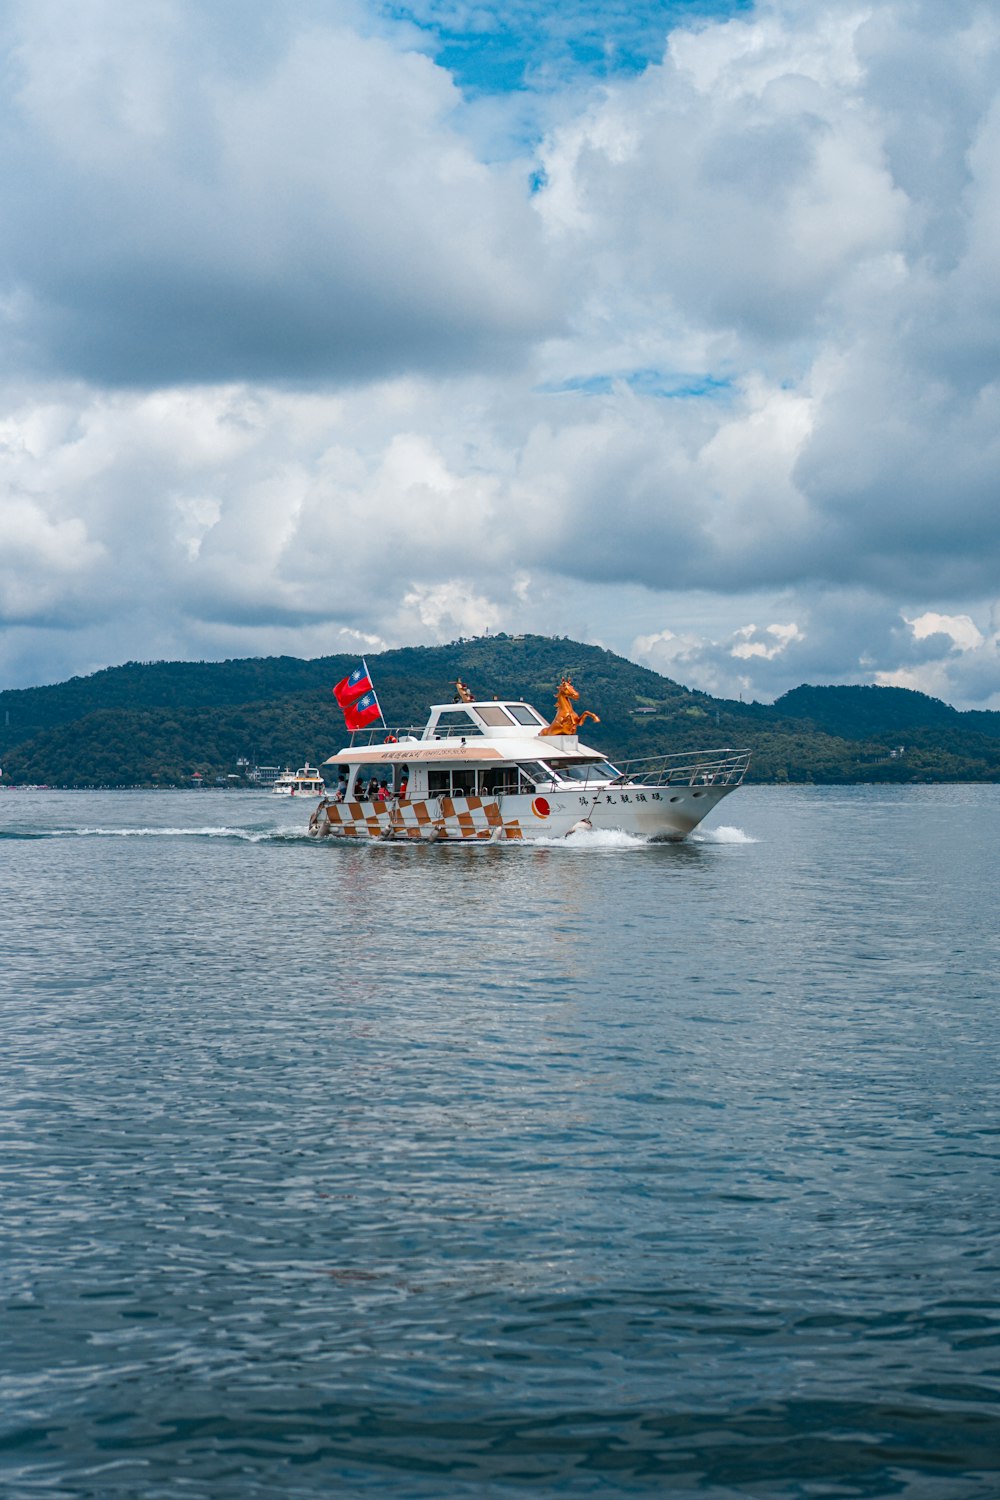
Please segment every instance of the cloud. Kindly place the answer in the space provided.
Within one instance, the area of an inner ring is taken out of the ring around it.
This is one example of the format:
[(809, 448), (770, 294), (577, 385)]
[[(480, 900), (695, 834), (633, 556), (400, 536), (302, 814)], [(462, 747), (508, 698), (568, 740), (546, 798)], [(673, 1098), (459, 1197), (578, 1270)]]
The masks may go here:
[(940, 635), (947, 637), (955, 648), (975, 651), (984, 645), (984, 637), (969, 615), (948, 616), (934, 612), (926, 612), (920, 616), (905, 622), (911, 627), (915, 640), (921, 640)]
[(859, 267), (896, 250), (904, 232), (907, 202), (886, 168), (878, 111), (864, 96), (855, 44), (862, 17), (818, 16), (793, 30), (778, 14), (673, 36), (664, 61), (635, 83), (616, 86), (601, 106), (555, 133), (544, 154), (547, 186), (540, 205), (554, 238), (587, 238), (596, 264), (682, 316), (761, 348), (818, 332), (829, 297), (837, 297)]
[[(8, 90), (0, 179), (5, 205), (0, 251), (7, 345), (22, 364), (40, 374), (81, 376), (91, 382), (142, 386), (241, 379), (344, 382), (405, 370), (510, 366), (537, 332), (560, 324), (559, 298), (546, 278), (524, 173), (482, 164), (448, 120), (459, 98), (446, 72), (418, 53), (328, 21), (279, 34), (273, 58), (249, 70), (236, 47), (224, 60), (208, 44), (198, 6), (161, 0), (139, 11), (115, 0), (67, 11), (52, 0), (16, 7), (7, 35)], [(241, 11), (239, 25), (266, 37), (271, 29), (263, 12)]]
[(90, 612), (92, 606), (85, 605), (81, 577), (105, 559), (105, 547), (89, 538), (85, 522), (77, 516), (54, 518), (28, 497), (10, 496), (4, 505), (3, 548), (0, 557), (0, 617), (14, 624), (40, 617), (70, 620), (80, 611)]
[[(658, 332), (661, 369), (700, 350), (706, 374), (726, 375), (732, 400), (715, 404), (715, 431), (690, 454), (704, 413), (664, 421), (657, 478), (660, 506), (625, 472), (626, 505), (645, 513), (653, 529), (678, 515), (681, 583), (747, 590), (774, 583), (870, 586), (892, 592), (982, 596), (996, 577), (1000, 370), (994, 244), (1000, 189), (996, 166), (1000, 25), (986, 10), (963, 6), (943, 20), (916, 3), (873, 11), (802, 5), (763, 6), (753, 18), (673, 35), (662, 66), (608, 90), (605, 100), (555, 133), (546, 149), (547, 186), (539, 200), (552, 242), (578, 276), (580, 345), (593, 347), (615, 314), (619, 343), (638, 342), (646, 366)], [(714, 519), (692, 538), (689, 508), (698, 492)], [(910, 122), (928, 144), (923, 161), (906, 144)], [(638, 569), (648, 578), (649, 552), (635, 548)]]
[(482, 635), (497, 627), (503, 612), (494, 602), (476, 592), (471, 580), (452, 579), (436, 585), (415, 585), (404, 595), (396, 625), (399, 632), (425, 635), (429, 632), (436, 639), (453, 638), (459, 635)]
[(787, 649), (794, 642), (803, 640), (804, 636), (798, 625), (792, 622), (786, 624), (770, 624), (761, 630), (754, 624), (740, 627), (736, 634), (739, 639), (731, 648), (731, 654), (734, 658), (746, 660), (757, 658), (772, 661)]
[[(999, 688), (993, 615), (1000, 548), (1000, 20), (989, 5), (782, 0), (672, 30), (649, 67), (566, 74), (574, 16), (563, 17), (533, 160), (487, 156), (484, 120), (523, 126), (524, 102), (495, 95), (471, 109), (426, 40), (360, 5), (335, 17), (321, 4), (205, 8), (170, 0), (137, 10), (111, 0), (72, 11), (43, 0), (9, 10), (0, 239), (0, 316), (5, 326), (0, 432), (0, 539), (11, 541), (1, 597), (11, 672), (46, 672), (73, 653), (126, 655), (327, 648), (326, 641), (434, 639), (489, 628), (578, 630), (715, 691), (773, 696), (800, 681), (864, 681), (915, 673), (964, 702), (991, 702)], [(490, 35), (518, 20), (428, 5), (415, 21)], [(520, 40), (545, 19), (528, 6)]]
[[(984, 630), (980, 630), (970, 616), (930, 615), (911, 620), (874, 592), (831, 590), (797, 602), (798, 621), (775, 621), (765, 625), (737, 624), (716, 635), (705, 631), (675, 632), (668, 628), (632, 639), (629, 655), (693, 687), (721, 696), (755, 698), (768, 702), (801, 683), (868, 683), (916, 688), (964, 708), (1000, 708), (1000, 604), (983, 608)], [(729, 601), (729, 615), (789, 605), (789, 598), (748, 598)]]
[(981, 630), (968, 615), (949, 615), (931, 612), (903, 621), (913, 636), (915, 660), (914, 664), (878, 671), (875, 679), (880, 684), (913, 688), (961, 705), (1000, 709), (1000, 605), (995, 605), (985, 629)]
[(737, 626), (717, 639), (690, 631), (680, 634), (668, 629), (635, 638), (630, 652), (637, 659), (672, 677), (679, 677), (685, 684), (713, 694), (731, 698), (759, 696), (762, 680), (769, 686), (764, 696), (772, 697), (801, 681), (802, 656), (809, 647), (809, 631), (795, 622), (773, 623), (763, 626), (751, 623)]

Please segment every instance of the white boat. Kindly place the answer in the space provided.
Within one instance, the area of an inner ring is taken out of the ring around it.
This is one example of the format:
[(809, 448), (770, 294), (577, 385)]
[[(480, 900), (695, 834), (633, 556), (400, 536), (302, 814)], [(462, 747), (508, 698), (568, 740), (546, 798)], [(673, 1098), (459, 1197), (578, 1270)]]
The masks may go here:
[(560, 688), (560, 711), (551, 725), (524, 701), (472, 700), (435, 705), (421, 733), (378, 729), (366, 744), (353, 743), (323, 762), (339, 776), (337, 793), (320, 804), (309, 821), (313, 836), (368, 840), (484, 841), (492, 842), (549, 840), (592, 830), (619, 830), (648, 839), (682, 840), (743, 780), (751, 757), (748, 750), (723, 749), (658, 756), (614, 764), (580, 741), (576, 732), (584, 716), (574, 714), (568, 699), (578, 695), (567, 681)]
[(272, 795), (306, 797), (313, 798), (326, 796), (326, 784), (318, 769), (307, 765), (294, 772), (288, 769), (282, 772), (273, 783), (271, 789)]

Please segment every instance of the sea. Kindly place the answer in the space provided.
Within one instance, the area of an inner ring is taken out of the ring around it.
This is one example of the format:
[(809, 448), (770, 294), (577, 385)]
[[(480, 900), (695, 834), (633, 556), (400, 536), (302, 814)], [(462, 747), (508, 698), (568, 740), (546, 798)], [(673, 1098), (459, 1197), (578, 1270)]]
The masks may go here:
[(0, 791), (0, 1493), (7, 1497), (245, 1500), (380, 1496), (409, 1500), (543, 1496), (852, 1497), (993, 1500), (1000, 1494), (1000, 786), (772, 787), (745, 786), (683, 845), (590, 833), (535, 846), (346, 846), (307, 838), (308, 804), (234, 791)]

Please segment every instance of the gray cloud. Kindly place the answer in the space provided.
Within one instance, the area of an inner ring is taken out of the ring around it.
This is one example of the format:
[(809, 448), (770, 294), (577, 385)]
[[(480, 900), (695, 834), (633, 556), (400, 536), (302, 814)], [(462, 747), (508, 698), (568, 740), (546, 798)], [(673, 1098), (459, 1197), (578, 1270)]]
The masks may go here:
[(986, 627), (981, 633), (967, 614), (939, 616), (948, 628), (922, 635), (924, 616), (904, 614), (877, 593), (854, 588), (825, 590), (806, 595), (788, 591), (778, 597), (748, 596), (730, 603), (730, 619), (741, 616), (747, 623), (715, 633), (665, 629), (635, 638), (630, 651), (634, 657), (687, 684), (718, 695), (770, 701), (803, 682), (837, 684), (865, 682), (910, 687), (942, 698), (962, 708), (1000, 708), (1000, 634), (997, 630), (997, 613), (986, 605), (976, 610)]
[[(418, 53), (398, 51), (383, 40), (329, 25), (290, 36), (265, 69), (234, 73), (201, 56), (199, 19), (191, 6), (164, 5), (137, 15), (123, 4), (83, 9), (67, 25), (65, 8), (39, 0), (7, 35), (7, 68), (15, 83), (7, 102), (0, 172), (5, 211), (0, 237), (0, 273), (8, 349), (35, 374), (77, 375), (95, 383), (146, 385), (227, 380), (349, 381), (407, 370), (510, 366), (541, 329), (557, 327), (560, 315), (528, 201), (526, 171), (482, 165), (447, 120), (459, 100), (446, 74)], [(244, 10), (242, 30), (268, 29), (266, 15)]]

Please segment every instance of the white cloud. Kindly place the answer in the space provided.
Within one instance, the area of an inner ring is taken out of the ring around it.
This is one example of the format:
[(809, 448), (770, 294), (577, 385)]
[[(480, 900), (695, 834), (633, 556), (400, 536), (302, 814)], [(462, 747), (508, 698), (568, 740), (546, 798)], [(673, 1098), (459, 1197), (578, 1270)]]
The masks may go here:
[(81, 607), (81, 578), (91, 568), (105, 560), (106, 552), (100, 543), (90, 538), (84, 521), (78, 516), (53, 518), (34, 500), (24, 496), (11, 495), (4, 504), (0, 558), (0, 616), (16, 623), (31, 618), (40, 610), (70, 613)]
[(796, 28), (779, 14), (675, 36), (663, 63), (632, 85), (612, 88), (604, 104), (555, 133), (545, 155), (548, 186), (540, 204), (551, 231), (565, 241), (589, 240), (587, 260), (576, 263), (593, 295), (607, 295), (609, 282), (627, 282), (684, 319), (697, 319), (720, 333), (734, 333), (753, 348), (814, 333), (829, 298), (841, 296), (856, 269), (897, 249), (905, 233), (909, 199), (894, 183), (885, 163), (879, 110), (864, 94), (855, 40), (863, 16), (805, 15)]
[(541, 328), (556, 328), (561, 316), (556, 290), (546, 277), (522, 169), (482, 164), (451, 122), (459, 97), (446, 72), (426, 57), (331, 21), (268, 29), (265, 15), (246, 12), (240, 22), (274, 47), (266, 66), (235, 68), (208, 43), (209, 20), (193, 5), (162, 0), (138, 10), (121, 0), (67, 10), (55, 0), (37, 0), (14, 9), (7, 36), (8, 97), (0, 178), (6, 209), (0, 233), (0, 283), (7, 292), (8, 340), (37, 371), (83, 375), (91, 381), (145, 385), (226, 378), (357, 379), (414, 368), (507, 367)]
[(178, 496), (175, 503), (178, 514), (177, 538), (187, 552), (189, 560), (193, 562), (197, 560), (205, 537), (220, 519), (222, 511), (221, 503), (215, 496)]
[(437, 641), (449, 640), (459, 635), (481, 635), (496, 628), (502, 616), (502, 611), (496, 604), (474, 590), (474, 585), (468, 580), (452, 579), (432, 586), (415, 584), (404, 594), (396, 624), (401, 633), (407, 632)]
[(757, 657), (770, 662), (787, 650), (791, 644), (805, 639), (804, 634), (794, 622), (788, 624), (769, 624), (761, 630), (754, 624), (741, 627), (736, 632), (737, 640), (731, 649), (731, 655), (736, 659), (748, 660)]
[(996, 600), (982, 630), (968, 614), (953, 615), (930, 610), (914, 618), (903, 617), (920, 655), (915, 664), (877, 671), (875, 680), (882, 685), (910, 687), (963, 706), (1000, 709), (1000, 600)]
[(905, 622), (911, 627), (915, 640), (922, 640), (935, 635), (944, 635), (950, 638), (956, 648), (967, 650), (974, 650), (984, 646), (984, 637), (968, 614), (953, 616), (927, 611), (918, 617)]

